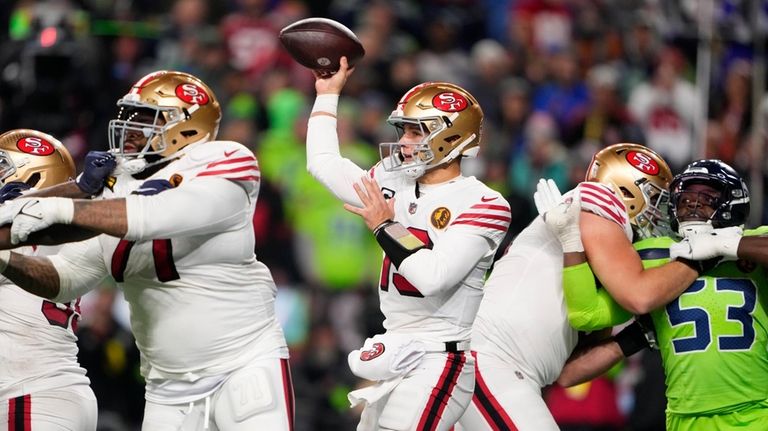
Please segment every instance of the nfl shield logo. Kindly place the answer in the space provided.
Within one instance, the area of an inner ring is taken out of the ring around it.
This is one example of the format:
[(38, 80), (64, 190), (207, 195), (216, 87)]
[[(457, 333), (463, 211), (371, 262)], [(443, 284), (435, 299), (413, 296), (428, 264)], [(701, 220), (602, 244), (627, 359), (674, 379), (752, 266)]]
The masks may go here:
[(412, 203), (409, 204), (408, 212), (413, 215), (416, 212), (417, 208), (417, 204), (412, 202)]

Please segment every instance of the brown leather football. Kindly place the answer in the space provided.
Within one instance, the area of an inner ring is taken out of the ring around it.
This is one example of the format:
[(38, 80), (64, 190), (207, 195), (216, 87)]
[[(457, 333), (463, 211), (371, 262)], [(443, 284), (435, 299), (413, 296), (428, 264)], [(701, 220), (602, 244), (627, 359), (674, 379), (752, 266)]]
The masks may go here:
[(339, 70), (341, 57), (346, 56), (350, 65), (353, 66), (365, 53), (363, 46), (355, 34), (348, 28), (339, 22), (325, 18), (314, 17), (301, 20), (291, 24), (282, 29), (279, 36), (280, 41), (293, 58), (299, 63), (308, 68), (319, 71), (324, 75), (330, 75)]

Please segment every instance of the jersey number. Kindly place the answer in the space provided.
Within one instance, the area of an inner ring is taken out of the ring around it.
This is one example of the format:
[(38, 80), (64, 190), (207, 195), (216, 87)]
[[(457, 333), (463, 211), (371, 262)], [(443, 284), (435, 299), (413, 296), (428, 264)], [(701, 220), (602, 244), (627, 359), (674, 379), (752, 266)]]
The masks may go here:
[[(173, 260), (173, 253), (171, 239), (157, 239), (152, 241), (152, 250), (155, 269), (156, 274), (159, 281), (164, 282), (180, 279)], [(121, 240), (118, 244), (112, 258), (111, 265), (112, 275), (117, 282), (124, 282), (124, 274), (131, 251), (136, 242)]]
[(71, 325), (73, 331), (77, 331), (77, 326), (80, 316), (80, 297), (74, 303), (60, 304), (45, 300), (42, 301), (41, 311), (44, 316), (51, 325), (60, 327), (67, 329)]
[[(738, 306), (726, 306), (726, 320), (740, 323), (742, 328), (740, 335), (717, 335), (718, 349), (722, 351), (746, 350), (751, 347), (755, 339), (755, 333), (752, 314), (756, 304), (756, 287), (752, 281), (747, 279), (715, 279), (715, 292), (736, 292), (741, 294), (743, 298), (743, 304)], [(665, 307), (672, 327), (687, 323), (694, 323), (694, 336), (678, 338), (672, 340), (674, 351), (678, 354), (706, 350), (712, 342), (712, 331), (709, 313), (703, 307), (681, 307), (680, 300), (683, 296), (694, 295), (701, 292), (706, 284), (704, 280), (696, 280), (682, 295)]]
[[(395, 271), (392, 277), (392, 283), (400, 294), (404, 296), (419, 297), (424, 297), (415, 286), (414, 286), (404, 277)], [(391, 272), (392, 266), (390, 259), (385, 255), (381, 272), (380, 285), (381, 290), (388, 291), (390, 270)], [(425, 244), (426, 244), (426, 248), (431, 249), (433, 245), (427, 231), (409, 227), (408, 230)]]

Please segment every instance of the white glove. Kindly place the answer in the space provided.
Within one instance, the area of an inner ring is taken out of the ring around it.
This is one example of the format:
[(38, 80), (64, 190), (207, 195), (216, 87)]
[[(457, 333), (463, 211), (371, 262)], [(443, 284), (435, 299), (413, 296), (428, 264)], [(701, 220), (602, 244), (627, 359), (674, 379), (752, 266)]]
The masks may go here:
[(12, 200), (6, 201), (0, 206), (0, 226), (11, 224), (14, 218), (28, 202), (35, 198), (25, 198), (21, 197)]
[(534, 200), (537, 211), (541, 215), (555, 207), (562, 201), (562, 195), (558, 187), (552, 179), (540, 179), (537, 184), (537, 189), (534, 195)]
[(696, 222), (684, 222), (680, 223), (678, 230), (678, 235), (684, 238), (694, 235), (699, 234), (708, 234), (713, 232), (714, 228), (710, 222), (694, 221)]
[(723, 257), (723, 260), (736, 260), (738, 247), (740, 241), (742, 237), (742, 229), (739, 227), (728, 227), (726, 228), (714, 229), (710, 232), (698, 233), (694, 233), (687, 236), (681, 241), (670, 246), (670, 257), (673, 261), (678, 258), (683, 258), (698, 261), (706, 260), (717, 257)]
[(22, 204), (17, 213), (13, 218), (11, 229), (11, 243), (14, 245), (27, 240), (29, 234), (42, 230), (54, 224), (70, 224), (74, 215), (74, 204), (73, 200), (64, 198), (31, 198), (27, 199), (17, 199), (12, 202), (22, 201)]
[(584, 248), (581, 239), (579, 221), (581, 209), (580, 196), (577, 189), (570, 198), (554, 207), (543, 215), (545, 221), (550, 231), (556, 235), (561, 243), (564, 253), (571, 252), (583, 252)]

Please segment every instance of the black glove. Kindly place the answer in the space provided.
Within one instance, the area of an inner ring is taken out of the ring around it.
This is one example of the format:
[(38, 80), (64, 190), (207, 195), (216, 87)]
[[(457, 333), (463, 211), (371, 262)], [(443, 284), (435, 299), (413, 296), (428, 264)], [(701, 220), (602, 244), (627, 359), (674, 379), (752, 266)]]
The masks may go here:
[(104, 187), (107, 179), (118, 164), (113, 154), (105, 151), (90, 151), (85, 158), (83, 172), (76, 178), (76, 183), (80, 190), (90, 195), (98, 194)]
[(3, 185), (0, 189), (0, 203), (12, 200), (22, 195), (22, 192), (27, 190), (31, 188), (31, 186), (23, 182), (10, 182)]
[(168, 181), (161, 179), (154, 179), (152, 180), (148, 180), (141, 184), (138, 189), (132, 192), (131, 194), (138, 195), (144, 195), (148, 196), (157, 194), (163, 191), (170, 189), (175, 187)]

